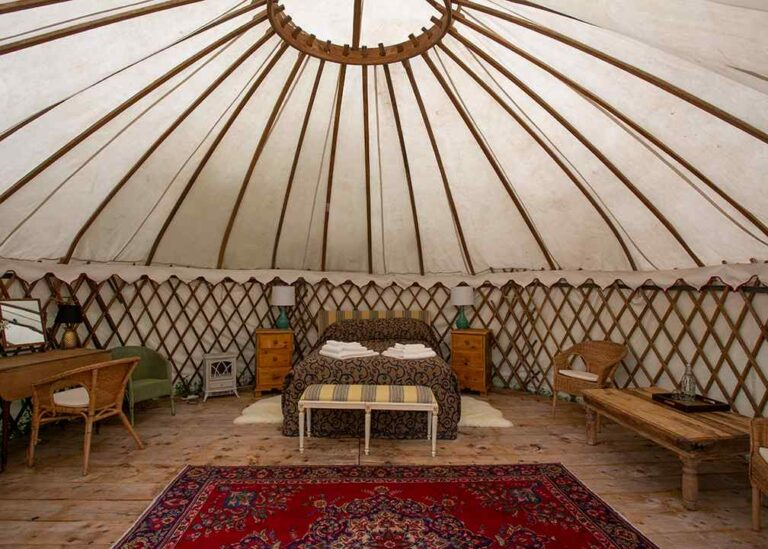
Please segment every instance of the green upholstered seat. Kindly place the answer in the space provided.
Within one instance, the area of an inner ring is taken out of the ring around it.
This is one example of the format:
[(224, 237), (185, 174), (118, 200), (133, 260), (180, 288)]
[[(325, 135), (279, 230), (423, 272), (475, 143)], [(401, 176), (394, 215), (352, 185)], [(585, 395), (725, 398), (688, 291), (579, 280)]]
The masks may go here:
[(135, 403), (154, 399), (165, 396), (170, 396), (171, 412), (175, 416), (175, 406), (173, 395), (172, 374), (170, 364), (162, 355), (151, 349), (139, 346), (125, 346), (111, 349), (112, 359), (139, 357), (140, 361), (133, 373), (127, 389), (126, 394), (129, 404), (129, 415), (131, 423), (134, 424), (134, 407)]

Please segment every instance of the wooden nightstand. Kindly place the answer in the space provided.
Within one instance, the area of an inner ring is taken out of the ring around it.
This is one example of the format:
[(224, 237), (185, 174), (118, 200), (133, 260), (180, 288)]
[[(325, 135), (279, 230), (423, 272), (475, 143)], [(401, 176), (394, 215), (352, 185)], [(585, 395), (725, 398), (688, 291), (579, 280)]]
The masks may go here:
[(260, 397), (262, 392), (282, 389), (285, 375), (289, 372), (292, 364), (294, 334), (292, 330), (270, 329), (256, 329), (255, 334), (255, 366), (256, 382), (253, 396)]
[(490, 343), (491, 331), (486, 329), (473, 329), (459, 330), (451, 330), (452, 347), (451, 354), (452, 367), (458, 376), (460, 389), (467, 389), (479, 391), (482, 395), (486, 395), (491, 384), (491, 348)]

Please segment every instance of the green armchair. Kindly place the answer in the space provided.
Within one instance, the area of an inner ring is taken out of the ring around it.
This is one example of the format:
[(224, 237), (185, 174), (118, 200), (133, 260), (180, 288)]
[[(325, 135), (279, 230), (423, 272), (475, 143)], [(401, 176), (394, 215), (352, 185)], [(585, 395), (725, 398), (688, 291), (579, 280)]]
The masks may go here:
[(164, 396), (170, 396), (171, 410), (172, 415), (175, 415), (174, 391), (172, 383), (172, 372), (170, 364), (162, 355), (151, 349), (139, 346), (125, 346), (111, 349), (112, 358), (117, 359), (137, 357), (141, 360), (136, 367), (128, 383), (126, 394), (129, 405), (129, 416), (131, 424), (134, 424), (134, 407), (135, 403), (158, 398)]

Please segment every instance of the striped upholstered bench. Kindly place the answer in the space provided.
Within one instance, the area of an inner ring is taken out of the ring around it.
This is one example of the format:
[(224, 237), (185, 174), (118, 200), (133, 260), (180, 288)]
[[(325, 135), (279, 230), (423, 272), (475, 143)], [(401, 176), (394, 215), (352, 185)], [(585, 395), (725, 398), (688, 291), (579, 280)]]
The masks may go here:
[(365, 411), (365, 455), (369, 454), (371, 415), (372, 410), (411, 411), (422, 411), (427, 413), (427, 438), (432, 440), (432, 456), (436, 456), (436, 437), (439, 407), (431, 389), (425, 386), (405, 385), (315, 384), (306, 388), (298, 402), (299, 422), (299, 438), (300, 454), (304, 451), (305, 414), (307, 438), (311, 437), (311, 410), (319, 408), (334, 409), (357, 409)]

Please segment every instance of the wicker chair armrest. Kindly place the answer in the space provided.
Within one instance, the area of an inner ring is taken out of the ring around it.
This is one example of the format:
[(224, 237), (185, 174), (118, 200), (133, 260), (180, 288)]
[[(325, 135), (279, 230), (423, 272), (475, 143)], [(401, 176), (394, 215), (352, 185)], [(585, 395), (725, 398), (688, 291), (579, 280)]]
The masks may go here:
[(554, 356), (553, 361), (553, 367), (555, 375), (562, 369), (569, 369), (570, 363), (570, 358), (579, 354), (574, 347), (572, 347), (561, 352)]
[(605, 367), (600, 369), (598, 373), (597, 385), (601, 387), (605, 386), (606, 382), (613, 379), (616, 370), (620, 362), (618, 361)]
[(92, 389), (88, 379), (84, 379), (85, 376), (72, 377), (71, 375), (65, 376), (58, 376), (58, 375), (36, 384), (33, 387), (33, 406), (37, 406), (41, 409), (54, 409), (54, 405), (53, 394), (61, 390), (82, 387), (87, 391), (90, 397)]
[(768, 447), (768, 418), (754, 418), (751, 423), (751, 435), (750, 439), (751, 443), (751, 453), (757, 453), (760, 447)]

